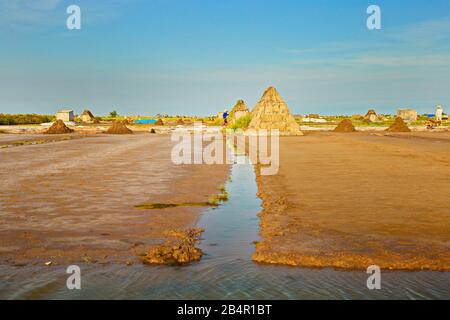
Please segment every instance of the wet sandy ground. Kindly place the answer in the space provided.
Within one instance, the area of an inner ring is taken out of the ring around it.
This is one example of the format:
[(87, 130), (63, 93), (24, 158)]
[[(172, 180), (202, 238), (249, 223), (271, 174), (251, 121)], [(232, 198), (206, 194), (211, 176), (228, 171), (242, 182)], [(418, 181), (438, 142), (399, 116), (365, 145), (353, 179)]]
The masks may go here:
[(364, 269), (373, 264), (385, 269), (430, 270), (450, 270), (450, 132), (443, 133), (373, 134), (367, 133), (341, 134), (325, 132), (306, 135), (300, 138), (282, 137), (280, 147), (280, 172), (274, 176), (261, 176), (257, 178), (264, 209), (260, 216), (260, 230), (263, 240), (258, 246), (252, 259), (262, 262), (314, 267), (331, 267), (351, 269)]
[(68, 276), (65, 265), (47, 267), (42, 265), (21, 267), (0, 265), (0, 299), (195, 299), (341, 299), (447, 299), (450, 295), (450, 272), (422, 271), (416, 272), (394, 271), (382, 271), (381, 290), (369, 290), (366, 284), (368, 276), (365, 270), (333, 270), (329, 268), (314, 269), (255, 263), (251, 261), (251, 256), (254, 251), (253, 241), (258, 240), (258, 219), (257, 214), (261, 209), (261, 200), (256, 196), (257, 190), (253, 165), (232, 165), (230, 178), (225, 185), (230, 199), (217, 207), (211, 207), (203, 212), (196, 226), (205, 228), (200, 246), (204, 254), (201, 261), (181, 266), (153, 265), (135, 264), (131, 266), (112, 263), (108, 265), (77, 263), (81, 270), (81, 290), (68, 290), (66, 283)]
[(0, 134), (0, 148), (14, 147), (19, 146), (29, 145), (40, 144), (70, 140), (89, 137), (89, 135), (83, 134), (61, 134), (57, 135), (39, 134)]
[[(172, 144), (169, 136), (143, 134), (122, 136), (87, 135), (70, 140), (0, 149), (0, 173), (1, 179), (0, 208), (0, 263), (16, 265), (39, 264), (50, 261), (56, 264), (69, 262), (106, 263), (113, 261), (123, 263), (137, 261), (137, 256), (164, 240), (164, 231), (192, 227), (197, 220), (202, 207), (182, 207), (157, 210), (139, 210), (133, 206), (147, 202), (177, 203), (184, 202), (205, 202), (225, 180), (229, 170), (229, 166), (173, 165), (170, 159)], [(15, 140), (20, 141), (27, 140), (24, 135), (0, 135), (0, 144)]]

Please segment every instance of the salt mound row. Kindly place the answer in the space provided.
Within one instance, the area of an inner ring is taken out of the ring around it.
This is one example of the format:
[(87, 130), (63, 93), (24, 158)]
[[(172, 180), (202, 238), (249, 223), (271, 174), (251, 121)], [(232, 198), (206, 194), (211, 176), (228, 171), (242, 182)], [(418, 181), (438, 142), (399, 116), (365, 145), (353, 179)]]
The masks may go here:
[(395, 120), (395, 122), (385, 131), (394, 132), (411, 132), (410, 128), (409, 128), (401, 117), (397, 117)]
[(118, 121), (116, 122), (115, 122), (110, 126), (106, 132), (108, 134), (130, 134), (134, 133), (123, 123), (124, 122)]
[(340, 132), (345, 133), (352, 132), (356, 132), (356, 130), (351, 120), (349, 119), (343, 119), (334, 130), (334, 132)]
[(70, 133), (74, 132), (74, 130), (67, 127), (63, 121), (61, 120), (56, 120), (58, 121), (54, 122), (52, 126), (43, 133), (48, 134), (63, 134)]

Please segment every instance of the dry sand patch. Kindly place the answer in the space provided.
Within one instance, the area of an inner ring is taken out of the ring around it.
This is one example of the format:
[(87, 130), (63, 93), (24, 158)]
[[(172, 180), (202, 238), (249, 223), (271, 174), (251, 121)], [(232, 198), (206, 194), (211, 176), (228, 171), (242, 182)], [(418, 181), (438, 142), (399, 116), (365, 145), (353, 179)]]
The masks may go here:
[(395, 139), (390, 136), (379, 136), (362, 133), (343, 135), (331, 133), (309, 134), (302, 139), (287, 137), (281, 140), (280, 173), (275, 176), (258, 176), (258, 182), (264, 205), (260, 223), (263, 240), (257, 247), (254, 257), (255, 261), (314, 267), (365, 268), (374, 263), (383, 268), (450, 270), (450, 209), (449, 203), (450, 179), (450, 143), (448, 133), (429, 135), (420, 134), (416, 139), (413, 133), (406, 139)]

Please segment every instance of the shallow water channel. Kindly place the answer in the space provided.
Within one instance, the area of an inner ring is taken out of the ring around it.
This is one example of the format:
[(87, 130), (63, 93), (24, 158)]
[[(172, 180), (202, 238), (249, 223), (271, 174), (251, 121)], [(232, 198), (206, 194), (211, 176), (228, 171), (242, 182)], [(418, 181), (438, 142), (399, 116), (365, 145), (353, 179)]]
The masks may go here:
[(226, 184), (229, 200), (218, 207), (206, 209), (197, 225), (206, 229), (200, 247), (205, 254), (200, 262), (181, 267), (135, 265), (131, 266), (117, 265), (80, 265), (82, 272), (82, 290), (67, 290), (66, 285), (67, 274), (64, 267), (13, 267), (0, 266), (0, 298), (17, 299), (104, 299), (108, 298), (117, 299), (450, 299), (450, 272), (382, 272), (382, 290), (369, 290), (366, 286), (366, 280), (369, 275), (362, 271), (337, 271), (330, 269), (310, 269), (258, 264), (251, 261), (251, 255), (254, 249), (253, 242), (259, 240), (257, 214), (261, 209), (261, 200), (256, 196), (257, 190), (252, 164), (235, 164), (232, 168), (230, 179)]

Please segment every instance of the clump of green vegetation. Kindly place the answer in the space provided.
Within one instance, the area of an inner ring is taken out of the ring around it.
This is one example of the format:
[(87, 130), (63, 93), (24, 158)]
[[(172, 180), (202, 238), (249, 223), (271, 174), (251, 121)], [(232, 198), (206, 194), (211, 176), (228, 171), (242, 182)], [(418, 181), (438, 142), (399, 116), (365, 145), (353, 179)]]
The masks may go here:
[(220, 198), (218, 194), (215, 194), (211, 195), (209, 199), (209, 203), (210, 203), (215, 206), (218, 206), (220, 201)]
[(224, 121), (222, 117), (217, 117), (212, 121), (212, 125), (216, 126), (220, 126), (224, 125)]
[(134, 208), (149, 210), (161, 209), (178, 207), (183, 206), (214, 206), (216, 205), (209, 202), (186, 202), (184, 203), (146, 203), (134, 206), (136, 207)]
[(223, 202), (226, 201), (228, 201), (228, 194), (225, 190), (223, 193), (219, 194), (219, 200)]
[(209, 206), (214, 207), (218, 206), (220, 202), (224, 202), (228, 200), (228, 194), (223, 183), (217, 188), (220, 192), (219, 194), (215, 194), (211, 195), (208, 202), (193, 202), (171, 203), (145, 203), (135, 206), (135, 208), (140, 209), (150, 210), (170, 208), (185, 206)]
[(161, 209), (175, 207), (179, 206), (176, 204), (172, 204), (156, 203), (146, 203), (144, 204), (136, 205), (135, 208), (142, 209)]
[(220, 202), (223, 202), (228, 201), (228, 194), (226, 190), (224, 184), (220, 185), (218, 189), (221, 192), (218, 194), (214, 194), (210, 196), (209, 203), (210, 203), (217, 206)]
[(39, 124), (44, 123), (51, 122), (55, 120), (55, 117), (50, 115), (27, 114), (0, 114), (0, 125), (14, 125), (35, 124)]
[(234, 130), (235, 131), (239, 129), (240, 129), (244, 130), (248, 128), (251, 121), (251, 115), (249, 114), (244, 116), (243, 116), (237, 120), (232, 123), (231, 122), (230, 128)]
[(54, 142), (71, 140), (74, 138), (72, 137), (63, 137), (61, 138), (49, 140), (45, 139), (35, 140), (27, 140), (13, 141), (1, 146), (1, 148), (14, 147), (32, 145), (37, 145), (46, 143), (50, 143)]
[(38, 140), (36, 141), (18, 141), (12, 142), (12, 145), (17, 146), (29, 145), (42, 144), (46, 142), (43, 140)]

